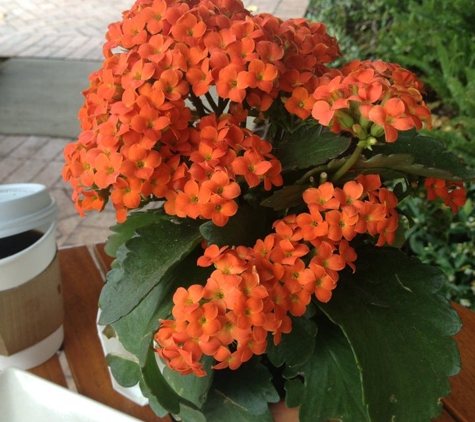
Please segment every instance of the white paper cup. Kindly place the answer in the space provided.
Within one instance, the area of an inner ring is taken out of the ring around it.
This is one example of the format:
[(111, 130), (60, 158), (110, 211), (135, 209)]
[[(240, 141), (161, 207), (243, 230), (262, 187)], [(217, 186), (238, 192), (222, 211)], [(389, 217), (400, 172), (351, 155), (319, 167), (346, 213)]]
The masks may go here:
[[(50, 196), (45, 186), (37, 184), (0, 185), (0, 240), (2, 247), (0, 257), (0, 370), (10, 367), (29, 369), (42, 363), (54, 355), (61, 345), (64, 337), (62, 324), (64, 315), (59, 266), (56, 243), (57, 209), (55, 201)], [(37, 232), (38, 239), (21, 250), (14, 249), (8, 250), (14, 239), (31, 230)]]

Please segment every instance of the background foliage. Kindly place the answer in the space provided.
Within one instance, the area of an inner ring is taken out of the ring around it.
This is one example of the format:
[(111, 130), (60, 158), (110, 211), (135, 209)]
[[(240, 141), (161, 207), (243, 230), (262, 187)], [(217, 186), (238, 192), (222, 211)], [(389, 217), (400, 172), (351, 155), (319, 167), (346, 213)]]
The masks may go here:
[[(308, 12), (308, 18), (326, 23), (330, 34), (336, 36), (343, 54), (342, 62), (358, 59), (381, 59), (388, 62), (395, 62), (416, 72), (426, 85), (428, 104), (434, 115), (434, 129), (430, 135), (439, 138), (452, 151), (473, 167), (475, 163), (475, 25), (475, 9), (471, 0), (456, 0), (449, 2), (430, 0), (312, 0)], [(457, 216), (453, 216), (449, 209), (443, 209), (420, 198), (408, 198), (401, 204), (402, 210), (409, 217), (407, 227), (408, 242), (407, 247), (423, 261), (437, 266), (444, 270), (449, 280), (445, 287), (446, 296), (475, 310), (475, 220), (473, 213), (475, 189), (468, 191), (468, 203)]]

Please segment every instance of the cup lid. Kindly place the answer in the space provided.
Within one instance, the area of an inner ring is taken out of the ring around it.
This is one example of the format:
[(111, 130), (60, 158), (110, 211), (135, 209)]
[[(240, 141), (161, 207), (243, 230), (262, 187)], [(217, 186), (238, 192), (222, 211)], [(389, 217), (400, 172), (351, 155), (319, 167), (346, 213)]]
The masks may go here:
[(55, 200), (49, 194), (45, 185), (33, 183), (22, 183), (20, 184), (10, 184), (0, 185), (0, 238), (10, 236), (30, 230), (52, 221), (57, 217), (58, 210)]

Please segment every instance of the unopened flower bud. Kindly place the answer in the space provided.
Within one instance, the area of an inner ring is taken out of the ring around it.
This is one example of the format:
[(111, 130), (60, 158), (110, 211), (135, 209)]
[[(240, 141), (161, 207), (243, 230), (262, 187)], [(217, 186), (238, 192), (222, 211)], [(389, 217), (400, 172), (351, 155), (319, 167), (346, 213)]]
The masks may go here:
[(367, 133), (361, 125), (357, 124), (353, 124), (352, 127), (352, 129), (355, 134), (359, 139), (364, 140), (366, 139), (368, 135)]
[(376, 145), (378, 143), (377, 139), (371, 136), (369, 136), (369, 137), (365, 139), (358, 142), (358, 146), (371, 150), (372, 150), (372, 146)]
[(335, 113), (337, 117), (338, 121), (338, 122), (343, 128), (347, 129), (352, 128), (355, 122), (351, 114), (341, 110), (340, 110)]
[(381, 126), (374, 124), (373, 124), (370, 131), (372, 136), (376, 137), (376, 138), (380, 137), (384, 135), (384, 128)]

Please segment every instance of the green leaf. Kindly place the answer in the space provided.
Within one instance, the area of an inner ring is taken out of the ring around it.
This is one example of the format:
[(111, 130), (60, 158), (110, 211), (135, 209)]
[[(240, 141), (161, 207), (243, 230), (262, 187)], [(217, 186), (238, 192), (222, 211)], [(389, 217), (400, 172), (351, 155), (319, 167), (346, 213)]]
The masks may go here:
[(286, 209), (303, 203), (302, 194), (310, 185), (307, 184), (303, 185), (292, 185), (286, 186), (280, 190), (276, 191), (273, 195), (263, 201), (262, 201), (261, 205), (265, 207), (270, 207), (277, 211)]
[(134, 235), (137, 229), (148, 225), (165, 218), (161, 210), (151, 210), (147, 211), (132, 212), (127, 218), (125, 222), (112, 226), (110, 231), (115, 232), (109, 236), (105, 246), (105, 251), (109, 256), (116, 257), (117, 249)]
[[(396, 142), (373, 147), (373, 152), (370, 159), (360, 165), (369, 166), (367, 165), (389, 167), (384, 161), (391, 160), (397, 160), (397, 156), (401, 156), (400, 162), (391, 163), (391, 168), (410, 174), (426, 177), (442, 178), (448, 180), (475, 180), (475, 170), (469, 168), (454, 154), (446, 150), (444, 144), (439, 140), (426, 136), (418, 135), (416, 131), (408, 131), (404, 132), (400, 132)], [(412, 159), (407, 158), (408, 154)]]
[(140, 381), (141, 377), (141, 370), (140, 366), (137, 361), (126, 357), (115, 354), (109, 353), (106, 357), (106, 361), (110, 368), (115, 380), (123, 387), (133, 387)]
[(168, 383), (159, 369), (156, 360), (156, 356), (151, 348), (148, 353), (145, 365), (142, 369), (142, 374), (144, 383), (142, 387), (146, 387), (142, 391), (146, 397), (152, 396), (156, 399), (160, 406), (170, 413), (174, 414), (178, 414), (180, 410), (180, 398), (179, 396)]
[(207, 422), (273, 422), (273, 417), (268, 407), (268, 403), (273, 403), (279, 401), (279, 396), (276, 391), (271, 382), (271, 375), (266, 367), (259, 363), (259, 358), (254, 358), (244, 364), (237, 370), (221, 370), (215, 372), (212, 386), (208, 394), (208, 398), (203, 411), (206, 417)]
[(449, 394), (450, 386), (447, 377), (455, 375), (460, 369), (459, 355), (456, 342), (450, 337), (461, 329), (460, 319), (448, 301), (436, 293), (444, 285), (445, 275), (439, 270), (422, 263), (393, 248), (368, 247), (358, 251), (357, 272), (351, 275), (343, 272), (331, 301), (326, 304), (318, 304), (328, 317), (342, 328), (352, 348), (362, 374), (364, 397), (373, 421), (399, 420), (407, 422), (420, 422), (438, 416), (441, 410), (440, 398)]
[[(154, 287), (138, 305), (128, 314), (112, 324), (122, 344), (125, 348), (139, 359), (140, 365), (144, 363), (153, 335), (157, 331), (159, 324), (159, 319), (165, 319), (169, 317), (173, 304), (173, 295), (179, 286), (187, 288), (193, 284), (203, 284), (207, 279), (210, 272), (209, 268), (196, 267), (196, 263), (198, 256), (202, 253), (199, 247), (195, 250), (163, 277), (162, 281)], [(154, 265), (161, 265), (156, 260)]]
[(326, 162), (333, 158), (337, 157), (348, 149), (351, 143), (351, 138), (345, 137), (329, 132), (322, 133), (321, 126), (306, 127), (304, 126), (290, 135), (288, 139), (283, 141), (274, 152), (281, 162), (284, 170), (303, 169), (317, 166)]
[(204, 414), (199, 410), (193, 409), (185, 405), (181, 404), (180, 407), (180, 414), (178, 415), (173, 415), (179, 419), (175, 419), (183, 422), (208, 422)]
[(151, 397), (158, 402), (159, 405), (172, 414), (179, 414), (180, 410), (180, 404), (183, 404), (194, 410), (198, 410), (197, 406), (188, 400), (180, 396), (169, 384), (160, 370), (156, 360), (156, 354), (151, 348), (148, 353), (145, 365), (142, 369), (143, 384), (141, 385), (142, 391), (147, 398)]
[(211, 385), (214, 373), (211, 367), (214, 361), (213, 357), (204, 356), (203, 361), (202, 359), (203, 366), (207, 373), (207, 375), (203, 377), (198, 377), (192, 374), (188, 375), (182, 375), (169, 369), (167, 365), (164, 369), (163, 373), (165, 378), (172, 388), (182, 397), (196, 405), (200, 409), (206, 400), (206, 395)]
[(285, 399), (285, 403), (288, 408), (292, 408), (300, 406), (305, 390), (305, 385), (299, 378), (295, 378), (290, 380), (286, 381), (285, 386), (285, 392), (286, 390)]
[(368, 414), (363, 402), (363, 397), (360, 376), (351, 347), (340, 328), (325, 318), (318, 318), (318, 324), (319, 330), (315, 342), (314, 352), (311, 358), (303, 365), (285, 369), (284, 374), (285, 378), (292, 378), (302, 374), (304, 378), (304, 384), (296, 378), (286, 382), (285, 388), (287, 392), (286, 402), (287, 406), (300, 405), (299, 412), (299, 421), (304, 422), (350, 421), (364, 422), (369, 420)]
[(257, 238), (263, 238), (266, 234), (264, 230), (266, 226), (265, 213), (261, 210), (252, 208), (250, 205), (244, 204), (239, 207), (239, 209), (235, 216), (231, 217), (228, 223), (223, 227), (218, 227), (211, 221), (206, 222), (200, 226), (200, 232), (208, 244), (215, 244), (220, 247), (225, 246), (253, 246)]
[(271, 338), (269, 342), (266, 352), (269, 359), (275, 367), (280, 367), (284, 362), (289, 366), (296, 366), (304, 363), (312, 356), (315, 345), (315, 336), (317, 332), (316, 324), (311, 320), (302, 317), (296, 318), (291, 316), (292, 322), (292, 331), (288, 334), (283, 334), (279, 344), (275, 346)]
[(147, 398), (148, 399), (148, 403), (151, 408), (157, 416), (162, 417), (166, 417), (169, 413), (170, 412), (163, 407), (162, 407), (156, 398), (152, 393), (145, 382), (142, 378), (139, 384), (141, 392), (142, 392), (143, 396)]
[(125, 245), (127, 253), (118, 254), (117, 260), (123, 272), (119, 276), (107, 277), (107, 282), (101, 292), (99, 303), (101, 309), (100, 324), (105, 325), (116, 321), (133, 310), (137, 305), (163, 278), (169, 271), (186, 257), (202, 239), (198, 228), (200, 223), (189, 220), (177, 222), (167, 219), (162, 219), (147, 226), (137, 230), (137, 235), (131, 238)]

